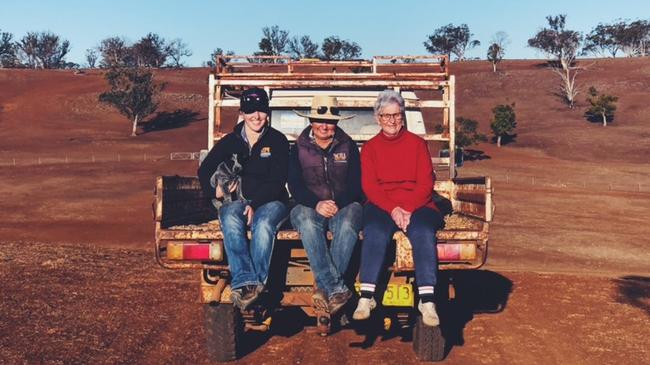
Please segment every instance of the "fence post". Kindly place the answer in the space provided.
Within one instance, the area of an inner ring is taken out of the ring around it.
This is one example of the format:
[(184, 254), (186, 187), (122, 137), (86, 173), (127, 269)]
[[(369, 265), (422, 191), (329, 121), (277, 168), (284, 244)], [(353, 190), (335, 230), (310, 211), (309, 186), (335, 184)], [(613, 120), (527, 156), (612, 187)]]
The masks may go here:
[(38, 160), (38, 164), (41, 165), (41, 159), (39, 156)]
[(531, 181), (532, 181), (532, 185), (536, 184), (535, 183), (535, 178), (536, 177), (532, 176)]
[(94, 164), (95, 161), (95, 157), (93, 153), (92, 155), (92, 161)]
[(121, 160), (120, 154), (118, 154), (117, 157), (118, 162), (122, 161)]
[(17, 159), (13, 158), (13, 166), (16, 166), (16, 160)]

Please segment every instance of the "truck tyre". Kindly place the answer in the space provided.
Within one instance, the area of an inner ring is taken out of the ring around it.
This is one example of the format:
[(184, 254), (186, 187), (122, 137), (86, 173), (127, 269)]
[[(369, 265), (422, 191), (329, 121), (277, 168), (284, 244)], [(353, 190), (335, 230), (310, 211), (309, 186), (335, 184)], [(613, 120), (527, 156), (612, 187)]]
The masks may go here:
[(432, 361), (436, 362), (444, 359), (445, 351), (445, 340), (439, 326), (433, 327), (425, 325), (422, 321), (421, 315), (417, 314), (416, 321), (413, 331), (413, 349), (418, 359), (422, 361)]
[(204, 321), (208, 354), (211, 361), (224, 362), (236, 360), (244, 331), (243, 319), (239, 310), (231, 304), (223, 303), (211, 303), (204, 305)]

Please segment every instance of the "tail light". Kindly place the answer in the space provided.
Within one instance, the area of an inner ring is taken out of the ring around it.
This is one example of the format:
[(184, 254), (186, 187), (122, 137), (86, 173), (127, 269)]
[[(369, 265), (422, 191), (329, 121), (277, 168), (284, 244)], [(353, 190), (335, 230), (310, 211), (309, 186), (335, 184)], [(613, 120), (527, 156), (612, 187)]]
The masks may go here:
[(167, 245), (167, 259), (172, 260), (206, 261), (223, 261), (224, 259), (223, 245), (221, 242), (201, 243), (169, 242)]

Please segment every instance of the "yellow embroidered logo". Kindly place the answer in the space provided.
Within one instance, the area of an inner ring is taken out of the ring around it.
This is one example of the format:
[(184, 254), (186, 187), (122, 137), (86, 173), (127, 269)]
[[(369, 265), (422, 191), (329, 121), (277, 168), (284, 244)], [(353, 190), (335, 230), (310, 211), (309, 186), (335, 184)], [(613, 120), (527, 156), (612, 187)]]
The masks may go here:
[(346, 162), (347, 160), (347, 156), (345, 152), (340, 152), (342, 153), (334, 153), (333, 155), (335, 163), (336, 162)]
[(263, 158), (271, 156), (271, 147), (262, 147), (260, 154), (260, 157), (264, 157)]

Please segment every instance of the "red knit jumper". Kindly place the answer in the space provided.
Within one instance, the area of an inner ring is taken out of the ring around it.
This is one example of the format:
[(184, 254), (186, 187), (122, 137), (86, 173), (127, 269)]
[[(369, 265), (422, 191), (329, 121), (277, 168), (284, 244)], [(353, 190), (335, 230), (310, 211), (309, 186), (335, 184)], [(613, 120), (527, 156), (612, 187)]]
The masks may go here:
[(362, 187), (369, 201), (390, 214), (395, 207), (400, 207), (410, 212), (425, 206), (438, 210), (435, 204), (432, 200), (433, 186), (435, 179), (430, 154), (425, 140), (418, 136), (402, 128), (398, 135), (391, 138), (381, 132), (364, 144), (361, 153)]

